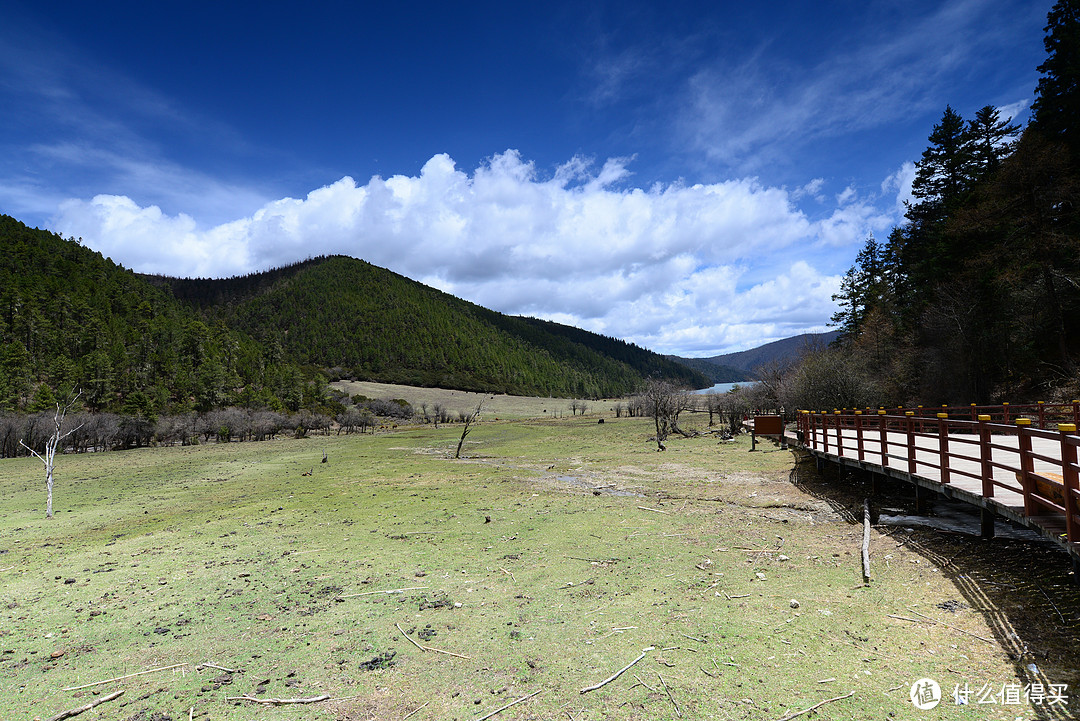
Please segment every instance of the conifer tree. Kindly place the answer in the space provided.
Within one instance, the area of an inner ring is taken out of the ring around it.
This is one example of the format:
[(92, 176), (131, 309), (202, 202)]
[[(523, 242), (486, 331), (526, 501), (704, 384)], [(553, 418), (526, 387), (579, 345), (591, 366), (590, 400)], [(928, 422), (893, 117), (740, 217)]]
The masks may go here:
[(1074, 155), (1080, 151), (1080, 134), (1077, 127), (1080, 117), (1080, 0), (1058, 0), (1049, 12), (1044, 44), (1048, 57), (1038, 68), (1041, 75), (1036, 90), (1036, 98), (1032, 106), (1031, 126), (1049, 140), (1056, 139), (1064, 141), (1072, 150)]

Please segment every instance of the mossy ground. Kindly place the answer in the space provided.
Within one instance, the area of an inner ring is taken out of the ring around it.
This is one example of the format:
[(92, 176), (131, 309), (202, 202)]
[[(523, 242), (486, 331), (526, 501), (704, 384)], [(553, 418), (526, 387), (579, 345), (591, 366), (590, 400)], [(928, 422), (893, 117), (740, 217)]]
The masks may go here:
[[(56, 519), (45, 520), (40, 462), (30, 459), (0, 461), (0, 719), (45, 718), (119, 687), (127, 693), (86, 716), (111, 719), (228, 719), (405, 719), (475, 719), (535, 690), (542, 693), (497, 715), (497, 719), (657, 719), (682, 718), (776, 719), (851, 691), (855, 695), (823, 707), (817, 718), (1053, 718), (1044, 706), (943, 704), (931, 713), (915, 710), (907, 697), (915, 679), (931, 676), (943, 686), (1026, 683), (1025, 667), (1034, 661), (1048, 682), (1079, 684), (1075, 652), (1048, 647), (997, 600), (995, 584), (1016, 584), (1020, 570), (974, 567), (982, 552), (942, 556), (934, 532), (873, 531), (873, 582), (861, 585), (860, 530), (842, 499), (821, 486), (789, 481), (796, 456), (771, 446), (750, 454), (748, 439), (719, 445), (713, 437), (672, 440), (663, 454), (648, 442), (649, 422), (608, 416), (602, 425), (594, 417), (483, 422), (468, 436), (463, 459), (452, 459), (461, 426), (405, 427), (372, 436), (337, 436), (61, 457), (57, 473)], [(1080, 598), (1071, 586), (1043, 584), (1060, 618), (1044, 604), (1030, 610), (1047, 618), (1042, 633), (1074, 637)], [(334, 701), (262, 708), (227, 696), (307, 698), (326, 693)], [(188, 666), (76, 691), (61, 689), (183, 661)], [(633, 661), (647, 646), (655, 649), (619, 679), (586, 695), (579, 692)], [(987, 640), (939, 625), (890, 618), (890, 614), (920, 620), (920, 613)], [(404, 638), (398, 625), (420, 644), (469, 658), (421, 650)], [(1017, 549), (1004, 544), (986, 546), (996, 559)]]

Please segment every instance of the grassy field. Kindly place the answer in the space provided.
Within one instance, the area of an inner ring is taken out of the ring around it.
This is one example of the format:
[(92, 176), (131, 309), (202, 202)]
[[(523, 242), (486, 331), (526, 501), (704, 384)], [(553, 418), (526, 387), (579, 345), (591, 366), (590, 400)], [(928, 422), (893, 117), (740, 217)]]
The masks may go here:
[[(0, 460), (0, 719), (45, 719), (121, 688), (126, 693), (81, 717), (138, 721), (202, 719), (480, 719), (515, 700), (539, 692), (495, 719), (779, 719), (840, 696), (802, 719), (1066, 718), (1079, 705), (975, 704), (978, 687), (1031, 682), (1080, 683), (1074, 643), (1080, 598), (1061, 578), (1027, 591), (1028, 569), (1000, 562), (1024, 548), (940, 537), (931, 531), (873, 530), (873, 580), (863, 587), (859, 555), (862, 527), (853, 522), (849, 501), (807, 470), (792, 484), (793, 453), (769, 447), (750, 454), (748, 439), (722, 445), (709, 437), (673, 440), (664, 454), (648, 442), (648, 420), (579, 418), (484, 421), (468, 436), (463, 459), (452, 459), (461, 426), (415, 426), (369, 436), (337, 436), (62, 457), (57, 474), (56, 519), (45, 521), (41, 466), (35, 459)], [(918, 711), (909, 702), (910, 685), (921, 677), (935, 678), (949, 695), (957, 683), (972, 688), (971, 704)], [(234, 697), (309, 698), (326, 694), (330, 701), (264, 707)], [(73, 691), (63, 689), (180, 663), (187, 665)], [(644, 654), (638, 663), (602, 689), (582, 692)], [(1040, 560), (1065, 565), (1058, 554)]]
[[(427, 388), (361, 381), (341, 381), (331, 384), (337, 389), (351, 395), (361, 394), (371, 398), (399, 398), (407, 400), (419, 414), (422, 404), (427, 404), (430, 412), (435, 403), (442, 404), (455, 418), (460, 413), (472, 413), (482, 401), (484, 417), (491, 419), (553, 418), (573, 415), (570, 399), (515, 396), (500, 394), (486, 394), (438, 388)], [(611, 400), (581, 401), (587, 405), (586, 415), (611, 415), (611, 408), (619, 401)]]

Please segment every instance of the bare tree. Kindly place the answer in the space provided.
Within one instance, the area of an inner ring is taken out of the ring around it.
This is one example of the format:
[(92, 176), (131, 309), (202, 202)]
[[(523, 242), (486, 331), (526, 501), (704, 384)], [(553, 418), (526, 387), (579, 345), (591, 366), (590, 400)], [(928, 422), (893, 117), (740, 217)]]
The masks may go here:
[(81, 390), (62, 407), (57, 401), (54, 419), (54, 431), (45, 442), (43, 456), (20, 440), (20, 444), (36, 457), (43, 462), (45, 468), (47, 497), (46, 512), (46, 518), (53, 518), (52, 506), (54, 478), (53, 474), (55, 455), (60, 442), (70, 435), (80, 427), (70, 428), (65, 432), (62, 428), (66, 414), (79, 398)]
[(457, 448), (455, 455), (455, 459), (459, 458), (464, 441), (471, 429), (470, 426), (478, 419), (482, 409), (483, 401), (481, 401), (477, 406), (473, 413), (463, 416), (464, 426)]
[(666, 449), (663, 442), (672, 431), (687, 436), (689, 435), (678, 427), (678, 419), (681, 412), (692, 407), (693, 402), (690, 394), (666, 381), (650, 379), (641, 398), (644, 414), (654, 418), (656, 433), (656, 440), (659, 452)]

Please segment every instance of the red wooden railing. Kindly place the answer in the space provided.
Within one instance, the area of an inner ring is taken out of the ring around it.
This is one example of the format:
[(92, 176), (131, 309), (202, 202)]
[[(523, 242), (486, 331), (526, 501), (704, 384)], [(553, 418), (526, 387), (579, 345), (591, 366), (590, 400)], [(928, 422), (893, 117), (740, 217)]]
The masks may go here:
[(1034, 524), (1054, 531), (1063, 524), (1069, 550), (1080, 553), (1080, 466), (1077, 461), (1079, 444), (1080, 402), (1065, 404), (1046, 404), (862, 410), (802, 411), (796, 415), (801, 442), (809, 449), (833, 456), (858, 460), (863, 465), (893, 469), (945, 485), (950, 484), (992, 500), (1003, 490), (1018, 494), (1022, 499), (1022, 515)]

